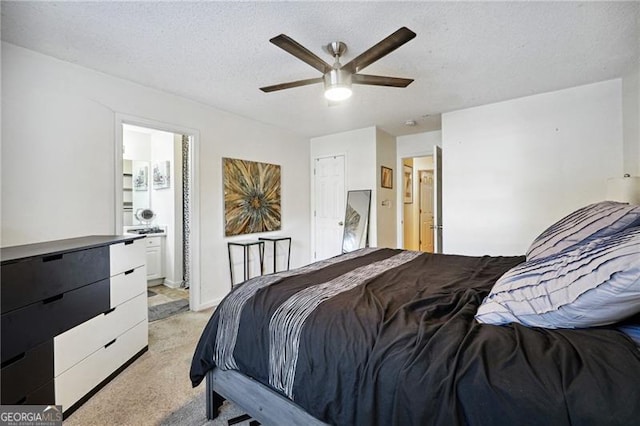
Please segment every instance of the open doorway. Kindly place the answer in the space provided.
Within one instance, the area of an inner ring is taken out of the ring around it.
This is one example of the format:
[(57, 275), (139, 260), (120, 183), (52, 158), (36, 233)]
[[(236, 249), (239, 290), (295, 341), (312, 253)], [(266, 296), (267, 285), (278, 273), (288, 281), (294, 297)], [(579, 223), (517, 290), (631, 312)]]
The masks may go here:
[(424, 169), (418, 169), (418, 194), (419, 210), (418, 214), (419, 226), (419, 251), (434, 253), (434, 188), (433, 169), (426, 170)]
[(118, 125), (117, 130), (121, 139), (117, 153), (116, 191), (122, 199), (116, 201), (116, 232), (121, 233), (145, 234), (146, 238), (147, 280), (150, 321), (188, 309), (197, 310), (197, 295), (193, 290), (199, 290), (194, 279), (194, 235), (191, 231), (194, 211), (193, 200), (193, 159), (194, 135), (180, 129), (123, 119)]
[(402, 249), (436, 253), (442, 253), (442, 188), (441, 149), (435, 145), (433, 155), (428, 155), (402, 158), (403, 180), (402, 185), (404, 203), (402, 207), (401, 218), (403, 242)]
[(411, 197), (405, 196), (403, 215), (403, 221), (404, 249), (428, 252), (434, 252), (433, 225), (434, 221), (433, 198), (434, 194), (433, 181), (433, 156), (423, 156), (403, 159), (403, 167), (404, 173), (411, 173), (411, 176), (404, 179), (405, 185), (411, 185), (411, 188), (405, 188), (405, 194), (412, 193)]

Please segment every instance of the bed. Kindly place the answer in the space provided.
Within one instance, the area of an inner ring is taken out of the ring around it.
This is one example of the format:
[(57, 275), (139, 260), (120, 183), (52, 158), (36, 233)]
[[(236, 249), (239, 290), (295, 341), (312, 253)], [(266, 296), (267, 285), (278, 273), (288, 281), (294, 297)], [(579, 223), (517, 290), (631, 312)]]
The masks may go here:
[[(207, 416), (213, 419), (224, 398), (233, 400), (253, 417), (267, 424), (405, 425), (579, 424), (583, 425), (636, 424), (640, 418), (640, 352), (635, 342), (619, 330), (616, 324), (584, 328), (545, 328), (508, 321), (502, 325), (483, 324), (476, 318), (499, 284), (512, 271), (525, 268), (532, 260), (524, 256), (502, 257), (476, 257), (425, 253), (383, 248), (365, 248), (293, 270), (254, 278), (234, 289), (214, 312), (195, 350), (190, 373), (194, 387), (207, 380)], [(633, 232), (634, 248), (640, 241), (640, 227)], [(640, 258), (632, 253), (630, 264), (640, 263)], [(554, 257), (544, 253), (543, 263)], [(566, 258), (566, 246), (559, 249)]]

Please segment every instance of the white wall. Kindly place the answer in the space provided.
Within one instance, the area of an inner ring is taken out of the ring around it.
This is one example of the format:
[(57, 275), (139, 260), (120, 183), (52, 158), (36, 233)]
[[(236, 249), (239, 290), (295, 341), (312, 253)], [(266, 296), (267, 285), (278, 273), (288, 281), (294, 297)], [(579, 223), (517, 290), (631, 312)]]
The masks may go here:
[[(173, 223), (176, 215), (174, 203), (175, 199), (176, 183), (174, 153), (174, 134), (162, 131), (153, 131), (151, 134), (151, 157), (147, 159), (150, 165), (149, 174), (149, 184), (151, 199), (150, 207), (156, 214), (153, 224), (167, 227), (168, 233), (174, 235)], [(168, 161), (170, 162), (169, 171), (169, 188), (157, 189), (153, 185), (154, 163)]]
[(143, 133), (126, 127), (123, 131), (123, 158), (136, 161), (150, 161), (151, 155), (151, 133)]
[(445, 253), (511, 255), (524, 253), (534, 237), (554, 221), (581, 206), (604, 199), (607, 178), (621, 175), (623, 159), (622, 104), (621, 79), (599, 83), (443, 114), (442, 123), (443, 157), (443, 232)]
[[(397, 172), (395, 178), (396, 182), (398, 202), (397, 211), (397, 217), (403, 219), (397, 221), (397, 247), (417, 248), (417, 240), (408, 241), (408, 245), (404, 244), (405, 227), (404, 217), (411, 216), (413, 211), (413, 204), (404, 205), (402, 192), (403, 180), (403, 159), (433, 155), (433, 146), (442, 146), (442, 131), (432, 131), (396, 137)], [(413, 229), (414, 225), (411, 220), (408, 227)], [(417, 183), (414, 175), (414, 185)], [(411, 230), (412, 235), (414, 235), (413, 230)]]
[(197, 130), (199, 134), (199, 156), (196, 166), (199, 177), (200, 223), (191, 225), (200, 240), (200, 307), (217, 303), (230, 289), (226, 241), (223, 234), (222, 156), (282, 165), (282, 234), (293, 237), (292, 268), (309, 262), (309, 145), (306, 139), (295, 134), (206, 106), (202, 104), (103, 74), (9, 44), (2, 43), (2, 247), (93, 234), (107, 234), (118, 232), (115, 228), (115, 117), (118, 113)]
[[(397, 197), (395, 192), (395, 185), (393, 190), (381, 188), (381, 165), (394, 169), (394, 175), (398, 173), (395, 169), (396, 155), (396, 138), (375, 127), (369, 127), (310, 139), (310, 158), (312, 163), (315, 158), (336, 155), (345, 155), (345, 191), (354, 190), (364, 190), (368, 189), (372, 191), (369, 233), (369, 245), (377, 247), (395, 247), (397, 238), (395, 229)], [(315, 209), (313, 196), (311, 202), (311, 212)], [(388, 201), (389, 206), (382, 206), (382, 201)], [(312, 234), (312, 247), (316, 236)]]
[(640, 173), (640, 76), (638, 70), (622, 78), (622, 96), (623, 118), (623, 142), (624, 146), (623, 173), (627, 173), (633, 176), (638, 176)]
[[(165, 227), (166, 233), (164, 251), (164, 264), (165, 284), (171, 287), (179, 287), (182, 281), (182, 272), (176, 262), (176, 255), (181, 254), (182, 248), (181, 233), (181, 225), (177, 230), (176, 225), (177, 218), (181, 217), (181, 201), (178, 205), (175, 200), (182, 200), (178, 197), (182, 192), (181, 174), (176, 173), (181, 170), (181, 163), (176, 161), (176, 151), (175, 134), (162, 131), (152, 131), (151, 137), (150, 179), (151, 207), (156, 214), (153, 224)], [(155, 162), (169, 161), (170, 165), (169, 187), (161, 189), (154, 188), (153, 181), (153, 167)], [(180, 236), (176, 232), (180, 230)]]
[[(133, 191), (134, 203), (133, 215), (137, 208), (151, 208), (156, 215), (150, 225), (163, 227), (166, 231), (166, 236), (162, 237), (164, 241), (164, 256), (163, 265), (165, 279), (164, 283), (171, 287), (179, 287), (183, 282), (182, 259), (182, 192), (181, 144), (182, 136), (167, 132), (153, 129), (143, 129), (133, 126), (123, 125), (123, 158), (147, 164), (149, 173), (149, 188), (145, 191)], [(153, 163), (160, 161), (170, 161), (170, 187), (156, 190), (153, 185)], [(132, 224), (139, 225), (139, 221), (135, 218)]]
[(431, 132), (426, 132), (409, 135), (399, 136), (397, 138), (397, 157), (401, 159), (404, 158), (408, 158), (419, 157), (433, 154), (433, 146), (441, 146), (442, 142), (442, 131), (429, 131)]
[[(376, 196), (376, 127), (370, 127), (356, 130), (314, 138), (310, 139), (310, 157), (312, 162), (314, 158), (333, 155), (345, 155), (345, 191), (354, 190), (363, 190), (368, 189), (372, 190), (371, 211), (369, 233), (369, 242), (371, 246), (377, 246), (377, 227), (373, 225), (377, 223)], [(311, 202), (311, 212), (315, 208), (313, 196)], [(312, 245), (314, 242), (315, 236), (312, 234)]]
[[(145, 133), (126, 127), (123, 130), (123, 159), (132, 161), (132, 173), (139, 169), (134, 165), (142, 162), (147, 164), (147, 176), (149, 176), (151, 162), (151, 132), (145, 132)], [(129, 224), (138, 225), (139, 221), (135, 217), (135, 212), (140, 208), (151, 208), (151, 191), (148, 189), (143, 191), (134, 189), (132, 192), (132, 211), (129, 215), (130, 217), (128, 221)]]
[[(375, 197), (376, 203), (372, 205), (372, 209), (377, 211), (377, 247), (396, 247), (396, 227), (392, 225), (396, 224), (397, 199), (397, 192), (394, 185), (393, 189), (382, 188), (381, 183), (381, 166), (395, 169), (396, 157), (396, 138), (379, 129), (376, 129), (376, 174)], [(394, 175), (400, 172), (394, 170)], [(385, 202), (386, 205), (381, 204)]]

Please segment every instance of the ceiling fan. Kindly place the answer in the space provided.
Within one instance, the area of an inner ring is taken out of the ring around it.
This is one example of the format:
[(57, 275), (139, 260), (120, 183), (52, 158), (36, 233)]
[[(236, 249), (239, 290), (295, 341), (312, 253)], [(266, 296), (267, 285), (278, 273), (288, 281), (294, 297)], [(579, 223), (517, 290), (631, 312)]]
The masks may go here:
[(339, 61), (341, 56), (346, 52), (347, 48), (346, 44), (339, 41), (333, 42), (327, 45), (327, 49), (334, 57), (335, 61), (332, 66), (288, 36), (280, 34), (269, 41), (321, 72), (324, 76), (278, 84), (259, 88), (265, 93), (323, 82), (325, 87), (325, 97), (331, 101), (339, 101), (344, 100), (351, 96), (351, 84), (358, 84), (406, 88), (414, 79), (361, 74), (358, 73), (369, 65), (395, 50), (415, 37), (415, 33), (406, 27), (402, 27), (343, 66)]

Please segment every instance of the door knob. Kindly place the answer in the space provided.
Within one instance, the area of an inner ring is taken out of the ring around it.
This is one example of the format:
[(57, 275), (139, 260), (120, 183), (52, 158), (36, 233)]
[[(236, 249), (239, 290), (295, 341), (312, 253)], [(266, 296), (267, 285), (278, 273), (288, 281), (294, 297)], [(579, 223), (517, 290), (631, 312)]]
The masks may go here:
[(338, 223), (339, 226), (343, 226), (345, 224), (341, 221), (339, 222)]

